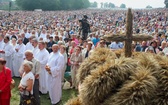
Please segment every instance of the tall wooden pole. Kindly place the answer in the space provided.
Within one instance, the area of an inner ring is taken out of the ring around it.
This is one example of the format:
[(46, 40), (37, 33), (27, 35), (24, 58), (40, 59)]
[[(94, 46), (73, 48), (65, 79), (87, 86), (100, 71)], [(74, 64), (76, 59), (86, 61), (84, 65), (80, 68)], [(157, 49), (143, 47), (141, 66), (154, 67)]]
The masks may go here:
[(130, 8), (129, 7), (127, 14), (126, 27), (126, 31), (127, 41), (125, 41), (125, 57), (131, 57), (132, 53), (132, 37), (133, 39), (132, 35), (133, 31), (132, 32), (133, 20), (133, 14)]

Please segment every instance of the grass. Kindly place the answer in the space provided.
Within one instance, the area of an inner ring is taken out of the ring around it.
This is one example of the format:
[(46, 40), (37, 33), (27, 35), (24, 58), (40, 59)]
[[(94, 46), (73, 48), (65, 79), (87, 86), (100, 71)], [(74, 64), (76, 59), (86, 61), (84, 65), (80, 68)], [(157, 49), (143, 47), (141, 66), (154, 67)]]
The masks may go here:
[[(20, 79), (18, 78), (12, 78), (14, 79), (16, 84), (14, 89), (12, 89), (12, 91), (11, 104), (9, 105), (19, 105), (20, 97), (18, 88), (17, 88), (20, 81)], [(64, 105), (64, 103), (68, 101), (68, 98), (69, 100), (72, 96), (73, 97), (77, 95), (77, 91), (73, 89), (68, 89), (70, 90), (63, 90), (62, 93), (62, 97), (61, 101), (56, 105)], [(48, 94), (46, 95), (42, 95), (40, 96), (41, 104), (42, 105), (51, 105), (51, 103), (49, 99), (48, 100), (49, 95)]]

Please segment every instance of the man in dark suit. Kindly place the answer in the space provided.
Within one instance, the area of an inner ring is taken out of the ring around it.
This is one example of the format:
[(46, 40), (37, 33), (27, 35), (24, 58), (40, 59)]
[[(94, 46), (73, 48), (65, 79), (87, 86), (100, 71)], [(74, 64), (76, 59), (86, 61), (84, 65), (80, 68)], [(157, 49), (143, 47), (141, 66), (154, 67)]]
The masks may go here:
[(25, 33), (22, 33), (21, 36), (23, 40), (23, 42), (25, 45), (30, 41), (25, 37)]
[(52, 52), (52, 48), (53, 44), (55, 44), (54, 40), (53, 42), (53, 37), (51, 35), (49, 38), (50, 41), (47, 43), (47, 49), (50, 54)]

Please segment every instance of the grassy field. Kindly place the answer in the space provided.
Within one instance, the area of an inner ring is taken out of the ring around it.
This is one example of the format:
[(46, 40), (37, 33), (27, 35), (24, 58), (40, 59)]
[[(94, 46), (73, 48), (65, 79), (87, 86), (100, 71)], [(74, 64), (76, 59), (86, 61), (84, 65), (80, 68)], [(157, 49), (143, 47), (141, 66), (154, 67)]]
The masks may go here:
[[(20, 81), (20, 79), (18, 78), (12, 78), (15, 80), (16, 84), (15, 88), (13, 89), (12, 90), (11, 105), (19, 105), (20, 98), (19, 93), (19, 92), (18, 88), (17, 88)], [(65, 102), (68, 102), (66, 101), (72, 97), (76, 96), (77, 95), (77, 91), (73, 89), (69, 89), (71, 90), (63, 90), (62, 94), (62, 98), (59, 104), (58, 102), (58, 105), (64, 105)], [(48, 100), (49, 95), (48, 94), (46, 95), (41, 95), (40, 97), (41, 101), (41, 105), (51, 105), (49, 98)]]

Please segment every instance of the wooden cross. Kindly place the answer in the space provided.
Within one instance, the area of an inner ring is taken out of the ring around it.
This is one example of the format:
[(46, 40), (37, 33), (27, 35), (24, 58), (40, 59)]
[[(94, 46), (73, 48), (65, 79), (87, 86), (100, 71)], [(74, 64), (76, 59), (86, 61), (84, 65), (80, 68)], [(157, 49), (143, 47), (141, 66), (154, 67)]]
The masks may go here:
[(124, 50), (125, 48), (124, 53), (125, 51), (125, 57), (131, 57), (132, 55), (132, 41), (143, 41), (152, 40), (153, 38), (152, 36), (146, 35), (142, 35), (136, 34), (138, 35), (132, 35), (133, 31), (132, 32), (133, 27), (132, 29), (133, 25), (133, 14), (131, 9), (129, 8), (127, 13), (126, 28), (126, 35), (104, 35), (106, 36), (102, 37), (108, 41), (116, 41), (121, 42), (125, 41)]

